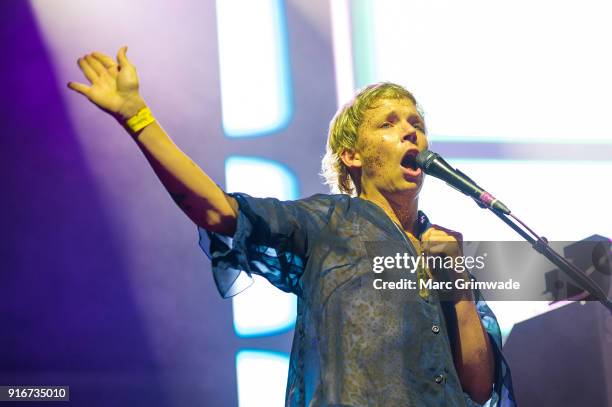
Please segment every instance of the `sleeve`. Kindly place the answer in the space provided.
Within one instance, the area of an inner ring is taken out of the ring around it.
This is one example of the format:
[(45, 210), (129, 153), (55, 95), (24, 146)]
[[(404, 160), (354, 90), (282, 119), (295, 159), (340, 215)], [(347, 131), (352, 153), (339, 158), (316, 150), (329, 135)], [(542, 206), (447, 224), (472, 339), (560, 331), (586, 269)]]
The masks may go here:
[(511, 374), (509, 366), (502, 353), (502, 340), (501, 331), (495, 315), (486, 303), (482, 295), (479, 290), (474, 290), (477, 312), (483, 325), (489, 336), (493, 350), (495, 361), (495, 380), (491, 397), (485, 404), (481, 405), (471, 400), (467, 394), (465, 394), (466, 402), (468, 407), (517, 407), (517, 405), (513, 391)]
[(306, 199), (294, 201), (282, 201), (272, 198), (255, 198), (243, 193), (230, 194), (235, 198), (239, 206), (236, 229), (233, 237), (224, 236), (198, 227), (200, 247), (211, 260), (215, 283), (222, 297), (227, 298), (235, 295), (252, 285), (252, 273), (263, 276), (276, 287), (284, 291), (300, 294), (299, 280), (304, 270), (310, 247), (320, 231), (327, 222), (333, 208), (333, 201), (329, 195), (318, 194)]

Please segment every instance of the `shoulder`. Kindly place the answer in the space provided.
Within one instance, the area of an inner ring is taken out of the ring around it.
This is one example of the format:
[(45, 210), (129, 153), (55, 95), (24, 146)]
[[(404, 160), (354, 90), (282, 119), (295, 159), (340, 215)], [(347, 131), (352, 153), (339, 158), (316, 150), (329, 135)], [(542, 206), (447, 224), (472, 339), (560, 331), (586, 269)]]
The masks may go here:
[(357, 211), (362, 210), (361, 206), (363, 200), (359, 198), (345, 194), (316, 194), (309, 197), (299, 200), (305, 207), (327, 211), (328, 215), (331, 216), (333, 212), (337, 215), (345, 215), (354, 210), (357, 209)]
[(326, 222), (334, 211), (338, 203), (350, 197), (341, 195), (325, 194), (321, 193), (294, 200), (281, 200), (271, 197), (253, 197), (245, 193), (237, 192), (227, 194), (232, 197), (237, 201), (240, 211), (246, 214), (253, 213), (258, 214), (266, 218), (274, 216), (278, 216), (286, 221), (296, 220), (297, 221), (306, 221), (316, 219), (317, 222)]
[(304, 205), (309, 206), (323, 206), (328, 207), (330, 206), (341, 205), (351, 199), (350, 195), (342, 194), (328, 194), (318, 193), (305, 198), (300, 199), (293, 202), (299, 202)]
[(338, 194), (327, 194), (319, 193), (294, 201), (287, 201), (296, 205), (300, 210), (308, 212), (328, 221), (336, 209), (345, 199), (350, 197)]

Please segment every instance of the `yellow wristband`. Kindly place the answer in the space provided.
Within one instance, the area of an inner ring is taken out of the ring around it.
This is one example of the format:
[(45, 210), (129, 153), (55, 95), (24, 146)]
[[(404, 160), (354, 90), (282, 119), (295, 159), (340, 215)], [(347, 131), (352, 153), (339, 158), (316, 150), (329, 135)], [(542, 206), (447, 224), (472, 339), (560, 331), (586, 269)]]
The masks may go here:
[(137, 114), (128, 119), (126, 123), (129, 128), (134, 132), (138, 132), (139, 131), (151, 123), (155, 122), (155, 119), (152, 114), (148, 107), (143, 107), (145, 108), (140, 109)]

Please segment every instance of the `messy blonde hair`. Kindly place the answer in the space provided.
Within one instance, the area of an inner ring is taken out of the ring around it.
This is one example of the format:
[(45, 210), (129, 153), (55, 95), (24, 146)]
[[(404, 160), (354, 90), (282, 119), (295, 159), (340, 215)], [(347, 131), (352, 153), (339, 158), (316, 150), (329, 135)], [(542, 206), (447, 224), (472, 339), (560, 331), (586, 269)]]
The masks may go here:
[(326, 152), (322, 160), (322, 170), (321, 174), (324, 179), (324, 183), (328, 185), (333, 193), (344, 193), (354, 196), (360, 193), (359, 180), (354, 180), (341, 158), (342, 153), (347, 150), (354, 149), (357, 141), (358, 131), (361, 125), (365, 111), (373, 107), (374, 103), (383, 99), (406, 99), (413, 102), (422, 116), (421, 110), (412, 94), (402, 86), (388, 82), (383, 82), (370, 85), (360, 90), (353, 99), (338, 110), (330, 123), (326, 148)]

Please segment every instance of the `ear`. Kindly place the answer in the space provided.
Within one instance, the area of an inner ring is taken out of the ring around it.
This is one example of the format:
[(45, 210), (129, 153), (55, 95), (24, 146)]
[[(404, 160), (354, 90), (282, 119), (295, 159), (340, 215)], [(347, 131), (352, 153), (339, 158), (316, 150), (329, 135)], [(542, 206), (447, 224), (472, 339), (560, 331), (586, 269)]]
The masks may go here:
[(343, 162), (349, 169), (357, 169), (362, 167), (362, 161), (359, 153), (352, 149), (345, 149), (340, 155)]

